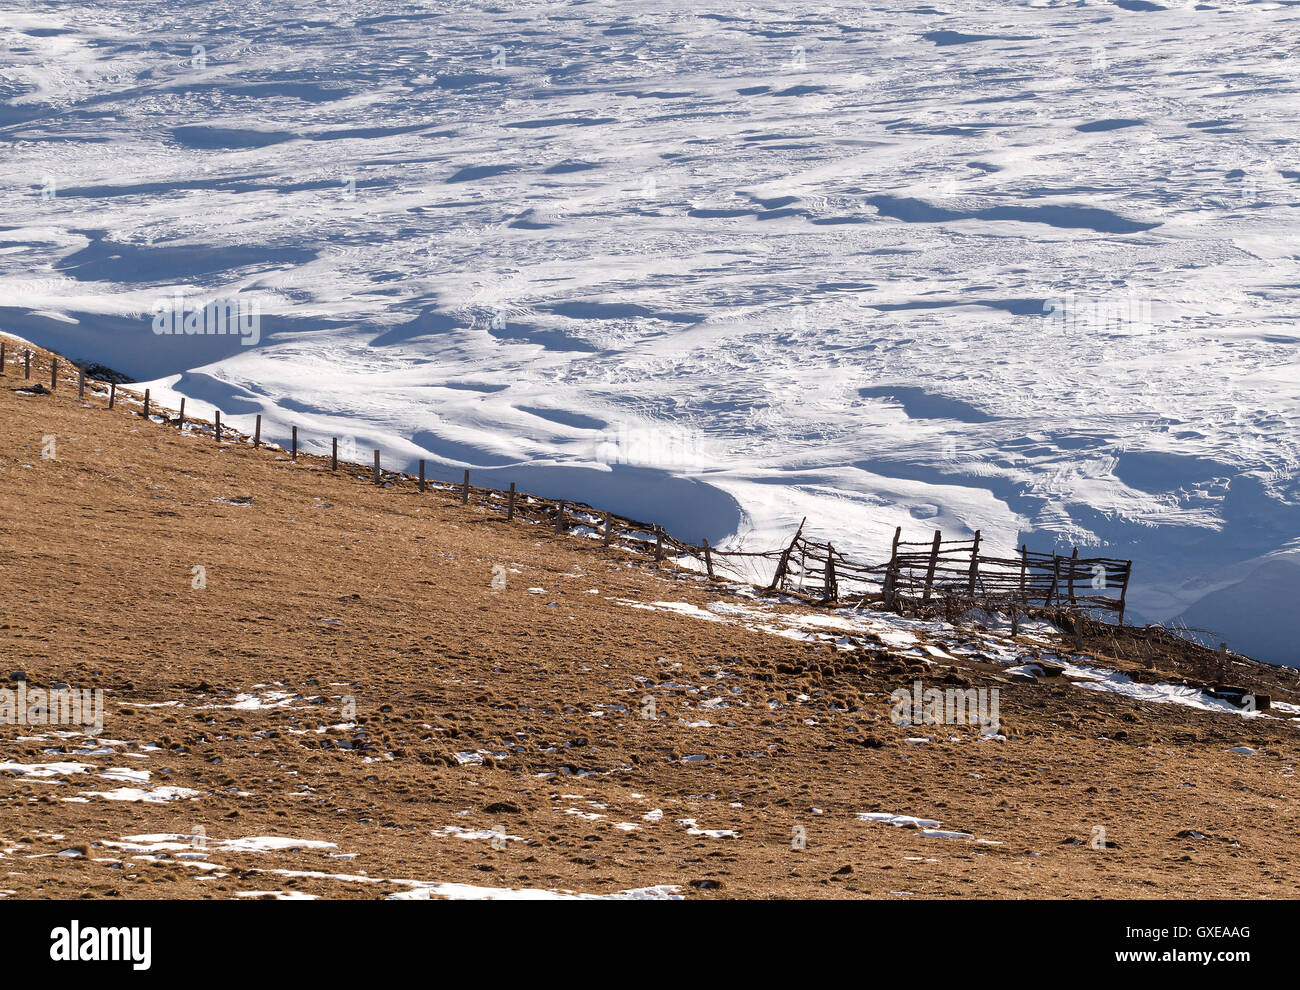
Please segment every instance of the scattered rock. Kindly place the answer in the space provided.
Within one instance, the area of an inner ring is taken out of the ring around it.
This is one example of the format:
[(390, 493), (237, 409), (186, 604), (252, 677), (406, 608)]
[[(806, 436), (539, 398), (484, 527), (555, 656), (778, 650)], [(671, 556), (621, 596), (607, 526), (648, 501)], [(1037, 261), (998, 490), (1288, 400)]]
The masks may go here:
[(871, 735), (859, 736), (851, 735), (848, 740), (868, 748), (880, 748), (884, 745), (883, 741), (876, 737)]

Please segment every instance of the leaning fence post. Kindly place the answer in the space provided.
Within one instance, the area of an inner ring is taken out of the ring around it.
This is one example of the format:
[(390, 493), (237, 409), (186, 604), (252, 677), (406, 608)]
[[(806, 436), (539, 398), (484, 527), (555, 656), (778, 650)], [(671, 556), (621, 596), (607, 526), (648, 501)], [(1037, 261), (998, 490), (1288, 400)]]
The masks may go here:
[(897, 593), (897, 568), (898, 548), (901, 537), (901, 526), (897, 526), (894, 535), (891, 550), (891, 556), (887, 566), (883, 590), (885, 609), (893, 609)]
[(936, 570), (941, 541), (941, 531), (937, 529), (934, 534), (931, 553), (926, 575), (922, 601), (927, 603), (931, 598), (934, 578)]
[(976, 529), (972, 547), (968, 583), (968, 598), (974, 600), (976, 587), (978, 578), (978, 569), (979, 551), (981, 543), (981, 531)]
[(1119, 602), (1119, 625), (1123, 627), (1126, 604), (1126, 597), (1132, 566), (1132, 560), (1128, 561), (1124, 570), (1124, 574)]
[(215, 429), (215, 439), (218, 444), (221, 442), (221, 415), (220, 410), (215, 410), (215, 419), (214, 423)]
[(704, 559), (706, 567), (706, 572), (709, 578), (714, 578), (714, 574), (711, 556), (711, 550), (709, 542), (707, 538), (703, 538), (702, 543), (704, 554)]
[(1060, 558), (1054, 551), (1053, 556), (1053, 576), (1052, 583), (1045, 598), (1044, 609), (1050, 608), (1053, 597), (1059, 597), (1057, 593), (1059, 582), (1059, 572)]
[(185, 405), (186, 399), (182, 395), (178, 415), (178, 431), (183, 431), (185, 418)]
[(663, 532), (662, 527), (656, 524), (655, 529), (655, 555), (654, 559), (661, 562), (663, 558), (663, 542), (662, 544)]
[(110, 382), (110, 394), (108, 407), (111, 411), (114, 407), (116, 387), (116, 382)]
[(418, 492), (426, 492), (426, 478), (425, 473), (426, 467), (426, 463), (424, 459), (420, 459), (418, 467)]
[(514, 518), (516, 491), (516, 486), (515, 482), (510, 482), (507, 500), (507, 513), (506, 518), (508, 522)]
[(1068, 593), (1070, 601), (1072, 605), (1076, 604), (1075, 585), (1075, 573), (1076, 563), (1078, 559), (1078, 547), (1074, 546), (1072, 554), (1068, 580)]
[(837, 589), (833, 559), (834, 555), (833, 545), (827, 544), (827, 559), (824, 577), (824, 596), (826, 602), (833, 602), (837, 600)]
[(380, 450), (375, 448), (373, 462), (373, 481), (376, 486), (381, 485)]
[(467, 468), (464, 472), (464, 477), (462, 489), (462, 496), (461, 500), (462, 504), (468, 504), (469, 486), (469, 481), (470, 473)]
[(771, 583), (766, 590), (771, 591), (776, 589), (784, 579), (788, 566), (789, 558), (800, 538), (803, 526), (806, 522), (806, 517), (804, 517), (791, 542), (783, 551), (779, 561)]
[(149, 419), (150, 390), (146, 388), (143, 403), (143, 414), (144, 418)]

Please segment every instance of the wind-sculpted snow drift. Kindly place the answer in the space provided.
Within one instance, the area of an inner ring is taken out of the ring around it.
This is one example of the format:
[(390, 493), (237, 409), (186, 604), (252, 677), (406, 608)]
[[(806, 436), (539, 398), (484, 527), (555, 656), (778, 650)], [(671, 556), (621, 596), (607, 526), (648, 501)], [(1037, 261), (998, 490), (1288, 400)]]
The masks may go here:
[[(503, 0), (499, 3), (169, 4), (5, 4), (1, 69), (0, 328), (148, 382), (163, 400), (219, 407), (238, 427), (258, 412), (273, 439), (297, 425), (309, 447), (337, 435), (399, 467), (432, 457), (450, 477), (466, 466), (552, 494), (664, 521), (684, 539), (772, 547), (807, 515), (810, 532), (862, 557), (883, 558), (895, 525), (911, 534), (983, 532), (987, 544), (1099, 548), (1136, 561), (1130, 613), (1216, 627), (1237, 650), (1300, 664), (1293, 578), (1297, 571), (1297, 357), (1300, 17), (1292, 4), (1152, 4), (740, 5)], [(259, 334), (152, 332), (158, 308), (181, 296), (187, 306), (240, 298), (260, 308)]]

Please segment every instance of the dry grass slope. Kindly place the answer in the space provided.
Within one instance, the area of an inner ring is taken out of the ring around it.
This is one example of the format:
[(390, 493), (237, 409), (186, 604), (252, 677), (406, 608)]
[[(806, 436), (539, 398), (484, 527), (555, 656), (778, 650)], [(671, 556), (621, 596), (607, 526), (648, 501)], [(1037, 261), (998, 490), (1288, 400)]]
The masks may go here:
[[(629, 553), (402, 485), (382, 489), (316, 461), (187, 435), (61, 385), (54, 395), (21, 395), (12, 362), (0, 382), (0, 675), (22, 672), (30, 686), (103, 687), (107, 700), (103, 741), (39, 726), (0, 726), (0, 890), (23, 897), (226, 897), (280, 893), (369, 898), (425, 889), (419, 881), (604, 893), (670, 883), (690, 897), (1295, 897), (1295, 725), (1124, 699), (1051, 681), (1012, 684), (998, 665), (973, 662), (924, 667), (879, 645), (852, 654), (668, 612), (633, 609), (617, 601), (732, 601), (734, 591), (679, 575)], [(930, 681), (1001, 688), (1006, 741), (981, 741), (972, 729), (946, 726), (922, 746), (889, 720), (889, 692), (923, 675)], [(857, 818), (878, 810), (921, 816), (974, 839), (948, 839)], [(1296, 701), (1295, 677), (1251, 665), (1237, 676), (1277, 699)], [(148, 804), (103, 797), (124, 787), (182, 788)], [(206, 835), (206, 848), (143, 839), (123, 849), (125, 835)], [(43, 777), (2, 765), (58, 762), (82, 765)], [(280, 850), (235, 841), (267, 836), (289, 839)], [(1090, 848), (1095, 826), (1104, 827), (1111, 848)], [(48, 436), (55, 437), (55, 459), (41, 457)], [(649, 696), (657, 718), (641, 717)]]

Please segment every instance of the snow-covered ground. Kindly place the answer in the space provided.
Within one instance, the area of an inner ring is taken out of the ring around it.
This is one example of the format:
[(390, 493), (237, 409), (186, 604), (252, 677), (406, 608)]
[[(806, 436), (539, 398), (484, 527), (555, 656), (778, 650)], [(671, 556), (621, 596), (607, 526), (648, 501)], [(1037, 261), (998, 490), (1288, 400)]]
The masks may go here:
[[(1212, 625), (1239, 651), (1300, 664), (1300, 542), (1297, 206), (1300, 201), (1300, 15), (1294, 3), (1067, 2), (903, 4), (612, 2), (243, 3), (4, 3), (0, 3), (0, 328), (188, 397), (195, 413), (215, 405), (239, 427), (260, 412), (273, 440), (297, 424), (309, 449), (339, 435), (360, 460), (378, 446), (390, 468), (432, 457), (442, 472), (584, 500), (664, 524), (683, 539), (766, 548), (786, 539), (801, 517), (841, 550), (881, 559), (897, 524), (913, 538), (980, 529), (995, 547), (1096, 547), (1137, 560), (1129, 607), (1140, 617)], [(261, 306), (257, 336), (154, 334), (155, 306), (230, 298)]]

